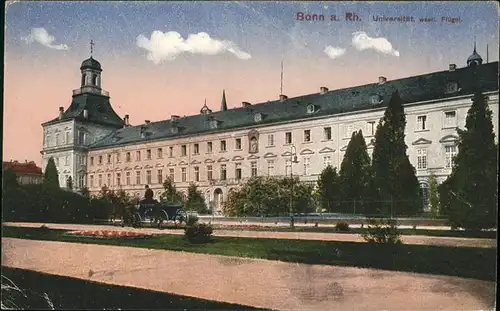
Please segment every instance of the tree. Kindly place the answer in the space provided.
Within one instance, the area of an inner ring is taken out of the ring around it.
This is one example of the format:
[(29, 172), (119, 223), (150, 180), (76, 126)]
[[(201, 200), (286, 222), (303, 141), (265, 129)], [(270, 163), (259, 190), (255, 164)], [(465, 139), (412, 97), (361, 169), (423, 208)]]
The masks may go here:
[(329, 212), (333, 212), (338, 210), (339, 192), (339, 177), (336, 168), (332, 168), (329, 164), (322, 172), (317, 182), (318, 186), (319, 198), (321, 205), (321, 207)]
[(167, 202), (175, 204), (184, 204), (184, 199), (182, 193), (181, 193), (177, 190), (175, 185), (173, 181), (169, 178), (166, 178), (166, 179), (163, 184), (164, 192), (161, 194), (160, 199), (161, 202)]
[(429, 202), (431, 213), (434, 217), (438, 216), (440, 212), (439, 209), (439, 198), (438, 185), (436, 177), (432, 172), (428, 178)]
[(23, 195), (15, 173), (11, 170), (7, 168), (3, 170), (2, 177), (3, 181), (2, 194), (2, 201), (3, 205), (2, 214), (5, 221), (14, 220), (19, 213), (19, 208), (24, 208), (23, 204), (21, 204)]
[(58, 173), (53, 157), (50, 157), (47, 164), (46, 169), (45, 167), (44, 179), (43, 183), (45, 187), (50, 188), (58, 189), (60, 187), (59, 182)]
[(450, 191), (450, 196), (441, 198), (441, 203), (446, 207), (446, 211), (452, 226), (475, 230), (496, 227), (498, 191), (497, 184), (497, 174), (498, 148), (494, 141), (495, 137), (493, 130), (492, 113), (488, 106), (487, 100), (482, 93), (476, 92), (466, 118), (465, 130), (458, 129), (458, 153), (454, 160), (454, 165), (450, 176), (441, 188), (441, 192)]
[(70, 175), (67, 179), (66, 184), (66, 188), (71, 189), (72, 191), (73, 187), (73, 183), (72, 178)]
[(417, 214), (421, 209), (421, 194), (419, 184), (415, 174), (415, 168), (412, 166), (406, 153), (405, 134), (406, 119), (403, 106), (403, 102), (397, 90), (392, 95), (384, 114), (377, 127), (374, 146), (372, 164), (374, 180), (373, 181), (377, 188), (374, 193), (376, 200), (387, 202), (390, 204), (381, 204), (377, 206), (377, 210), (383, 213), (409, 216)]
[(369, 155), (368, 155), (366, 143), (361, 130), (357, 132), (353, 132), (345, 153), (341, 166), (339, 175), (340, 181), (340, 192), (343, 201), (348, 201), (340, 205), (343, 212), (364, 212), (365, 208), (364, 200), (366, 199), (369, 194), (370, 181), (372, 177), (370, 159)]
[(204, 199), (202, 194), (194, 183), (191, 183), (188, 188), (188, 192), (187, 199), (185, 204), (185, 208), (186, 210), (195, 211), (201, 214), (209, 212), (208, 211), (208, 209), (205, 203), (205, 199)]

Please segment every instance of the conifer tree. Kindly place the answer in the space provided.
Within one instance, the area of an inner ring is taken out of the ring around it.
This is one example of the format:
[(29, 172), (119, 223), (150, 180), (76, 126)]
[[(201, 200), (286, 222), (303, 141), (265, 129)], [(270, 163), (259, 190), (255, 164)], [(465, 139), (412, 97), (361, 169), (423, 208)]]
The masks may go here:
[(201, 192), (194, 183), (191, 183), (188, 188), (188, 193), (185, 208), (187, 210), (195, 211), (199, 213), (206, 213), (208, 210), (205, 201)]
[(343, 212), (356, 213), (365, 213), (366, 200), (369, 195), (370, 179), (372, 178), (371, 169), (370, 158), (367, 151), (366, 143), (361, 130), (357, 132), (353, 132), (345, 153), (341, 166), (339, 175), (340, 181), (340, 190), (343, 202), (341, 209)]
[(436, 217), (440, 213), (439, 208), (439, 200), (438, 185), (436, 177), (432, 172), (428, 178), (429, 203), (430, 209), (432, 216)]
[(497, 173), (498, 149), (495, 143), (492, 120), (492, 113), (488, 106), (487, 100), (482, 93), (476, 92), (473, 98), (473, 102), (466, 119), (465, 130), (458, 129), (458, 153), (454, 160), (454, 166), (451, 174), (444, 185), (440, 186), (442, 192), (447, 191), (451, 194), (442, 199), (442, 205), (446, 206), (449, 219), (453, 226), (475, 230), (496, 227), (498, 194)]
[(378, 200), (386, 203), (378, 205), (379, 211), (385, 214), (398, 215), (405, 215), (409, 216), (417, 214), (422, 208), (421, 197), (419, 184), (415, 174), (415, 168), (412, 166), (406, 153), (407, 147), (404, 140), (405, 136), (406, 117), (404, 113), (403, 102), (397, 90), (392, 95), (384, 114), (377, 127), (373, 154), (372, 165), (374, 177), (374, 184), (377, 188), (375, 192)]
[(337, 173), (337, 168), (332, 168), (329, 164), (322, 172), (317, 182), (318, 186), (319, 198), (321, 205), (321, 207), (329, 212), (334, 212), (338, 211), (340, 190), (339, 186), (339, 177)]
[(160, 199), (161, 202), (167, 202), (175, 204), (183, 204), (184, 200), (182, 194), (177, 190), (175, 185), (173, 181), (169, 178), (167, 178), (164, 182), (163, 184), (164, 192), (161, 194)]
[(43, 185), (48, 188), (58, 188), (60, 187), (59, 182), (58, 173), (53, 157), (50, 157), (46, 166), (44, 176)]

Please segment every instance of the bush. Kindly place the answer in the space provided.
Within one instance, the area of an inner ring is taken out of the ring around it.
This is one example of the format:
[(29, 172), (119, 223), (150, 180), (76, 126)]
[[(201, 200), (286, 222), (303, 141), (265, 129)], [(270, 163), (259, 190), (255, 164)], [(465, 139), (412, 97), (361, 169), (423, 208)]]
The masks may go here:
[(198, 219), (199, 220), (197, 215), (192, 213), (187, 213), (186, 226), (192, 226), (198, 223)]
[(205, 243), (209, 241), (213, 232), (213, 229), (211, 225), (196, 223), (194, 224), (186, 227), (185, 230), (185, 236), (188, 241), (192, 243)]
[(336, 223), (335, 228), (336, 231), (339, 232), (348, 232), (350, 230), (349, 225), (345, 222), (338, 222), (340, 223)]
[(400, 237), (401, 234), (397, 227), (396, 221), (393, 219), (375, 219), (371, 218), (373, 219), (368, 219), (368, 227), (366, 232), (362, 233), (362, 237), (369, 243), (384, 244), (402, 244)]

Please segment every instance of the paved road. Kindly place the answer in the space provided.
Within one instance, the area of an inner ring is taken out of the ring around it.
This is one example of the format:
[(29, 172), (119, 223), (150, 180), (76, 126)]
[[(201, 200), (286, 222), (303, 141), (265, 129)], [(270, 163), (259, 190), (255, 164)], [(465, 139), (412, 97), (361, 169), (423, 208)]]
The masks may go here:
[[(247, 237), (268, 238), (291, 239), (314, 240), (336, 241), (357, 242), (364, 242), (363, 238), (358, 234), (317, 233), (313, 232), (282, 232), (256, 231), (244, 230), (240, 231), (232, 230), (214, 230), (214, 236), (231, 237)], [(450, 237), (410, 236), (406, 235), (401, 237), (405, 244), (424, 245), (452, 246), (471, 247), (496, 248), (496, 239), (460, 238)], [(102, 225), (59, 224), (45, 224), (50, 228), (56, 229), (79, 230), (108, 230), (145, 232), (155, 234), (183, 234), (183, 230), (177, 230), (146, 228), (136, 229), (128, 227), (122, 229), (120, 226)], [(13, 223), (7, 222), (6, 225), (24, 227), (40, 227), (43, 223)]]
[(125, 247), (2, 238), (2, 265), (112, 284), (155, 290), (219, 301), (283, 310), (480, 310), (493, 309), (495, 298), (495, 283), (491, 282), (453, 277), (335, 266), (296, 264), (265, 260)]

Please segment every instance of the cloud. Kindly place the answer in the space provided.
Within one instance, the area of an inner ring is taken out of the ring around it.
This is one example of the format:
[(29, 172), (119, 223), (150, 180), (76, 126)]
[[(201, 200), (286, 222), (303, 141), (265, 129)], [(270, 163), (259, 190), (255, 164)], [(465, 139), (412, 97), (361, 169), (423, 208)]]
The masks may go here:
[(355, 48), (360, 51), (371, 49), (375, 50), (382, 53), (391, 55), (399, 57), (400, 55), (399, 51), (393, 49), (392, 45), (387, 39), (382, 37), (378, 38), (372, 38), (368, 36), (365, 32), (359, 31), (361, 32), (354, 32), (353, 34), (352, 43)]
[(345, 54), (346, 50), (347, 49), (333, 47), (331, 46), (326, 46), (324, 50), (324, 51), (331, 59), (335, 59)]
[(65, 44), (53, 44), (54, 40), (55, 42), (55, 37), (49, 34), (45, 28), (32, 28), (30, 34), (25, 37), (20, 38), (28, 43), (30, 43), (37, 42), (49, 48), (59, 50), (69, 50), (69, 47)]
[(226, 40), (220, 40), (212, 38), (205, 32), (201, 32), (197, 34), (189, 34), (186, 40), (178, 32), (172, 31), (163, 33), (157, 30), (152, 32), (150, 39), (143, 35), (139, 35), (136, 40), (137, 46), (148, 51), (147, 59), (153, 61), (156, 65), (165, 60), (169, 61), (173, 60), (179, 55), (183, 53), (214, 55), (226, 52), (232, 53), (238, 58), (244, 60), (250, 59), (251, 55), (243, 51), (233, 42)]

